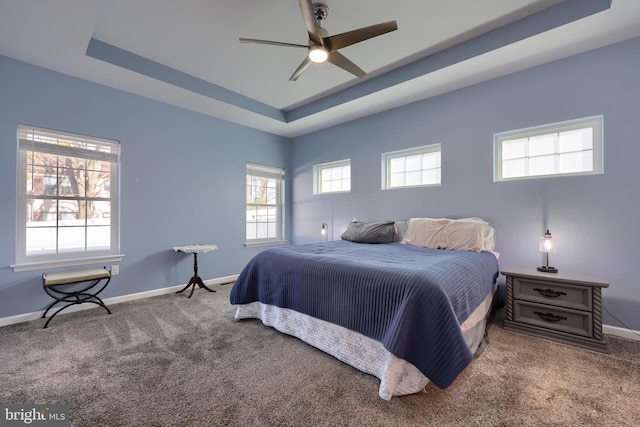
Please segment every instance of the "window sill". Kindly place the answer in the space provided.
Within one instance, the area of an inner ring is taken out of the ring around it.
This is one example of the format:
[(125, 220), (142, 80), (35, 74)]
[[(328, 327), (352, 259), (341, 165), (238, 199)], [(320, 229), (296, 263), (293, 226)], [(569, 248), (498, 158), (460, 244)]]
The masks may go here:
[(8, 266), (15, 272), (19, 272), (42, 269), (77, 266), (80, 265), (94, 264), (115, 263), (120, 262), (123, 258), (125, 254), (118, 254), (116, 255), (108, 255), (84, 258), (80, 258), (60, 260), (42, 261), (16, 264)]
[(312, 194), (317, 195), (319, 196), (322, 195), (341, 194), (349, 193), (352, 191), (350, 190), (342, 190), (338, 191), (333, 191), (315, 192)]
[(274, 241), (252, 242), (246, 242), (243, 247), (250, 248), (259, 247), (274, 246), (285, 245), (290, 243), (286, 240), (274, 240)]

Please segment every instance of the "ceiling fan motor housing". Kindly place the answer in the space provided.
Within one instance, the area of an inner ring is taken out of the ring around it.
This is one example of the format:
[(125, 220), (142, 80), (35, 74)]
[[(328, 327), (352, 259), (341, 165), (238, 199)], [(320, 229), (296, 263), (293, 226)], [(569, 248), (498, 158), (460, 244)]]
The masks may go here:
[(316, 20), (319, 22), (325, 19), (328, 15), (328, 13), (329, 9), (327, 5), (323, 3), (314, 3), (313, 5), (313, 9)]

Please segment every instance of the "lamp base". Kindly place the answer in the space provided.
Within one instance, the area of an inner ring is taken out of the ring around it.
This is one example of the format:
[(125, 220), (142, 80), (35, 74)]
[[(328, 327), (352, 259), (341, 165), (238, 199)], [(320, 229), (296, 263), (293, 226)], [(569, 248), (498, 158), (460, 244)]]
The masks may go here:
[(537, 267), (537, 270), (542, 272), (551, 273), (557, 273), (558, 271), (558, 269), (554, 267), (550, 266), (539, 266), (541, 267)]

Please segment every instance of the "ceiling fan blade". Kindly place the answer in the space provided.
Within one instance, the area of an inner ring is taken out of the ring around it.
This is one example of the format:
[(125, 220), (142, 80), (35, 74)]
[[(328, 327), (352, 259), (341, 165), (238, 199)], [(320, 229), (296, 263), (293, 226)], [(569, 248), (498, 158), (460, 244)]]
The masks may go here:
[(316, 19), (312, 3), (312, 0), (299, 0), (299, 2), (305, 24), (308, 32), (309, 38), (314, 44), (319, 45), (323, 45), (323, 40), (320, 34), (320, 30)]
[(299, 47), (308, 49), (309, 46), (307, 45), (296, 44), (283, 42), (265, 40), (255, 39), (243, 38), (239, 38), (240, 43), (252, 43), (270, 45), (290, 47)]
[(397, 30), (397, 25), (396, 21), (390, 21), (378, 24), (331, 36), (324, 38), (325, 47), (331, 52), (334, 52), (340, 49), (368, 39), (373, 38), (386, 33)]
[(308, 56), (305, 56), (305, 58), (302, 62), (290, 77), (289, 81), (296, 81), (301, 74), (311, 65), (311, 61)]
[(334, 51), (329, 54), (327, 61), (339, 67), (360, 78), (365, 76), (367, 73), (352, 62), (339, 52)]

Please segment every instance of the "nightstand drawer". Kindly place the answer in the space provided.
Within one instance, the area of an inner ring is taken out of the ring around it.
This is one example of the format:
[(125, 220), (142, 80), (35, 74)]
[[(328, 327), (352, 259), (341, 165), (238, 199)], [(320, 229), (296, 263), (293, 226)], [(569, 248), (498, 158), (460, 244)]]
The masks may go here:
[(516, 276), (513, 281), (514, 298), (524, 300), (580, 310), (591, 311), (592, 307), (592, 291), (591, 287), (569, 285), (540, 280), (533, 280)]
[(583, 336), (588, 337), (593, 337), (593, 321), (591, 312), (587, 312), (550, 306), (531, 302), (515, 300), (514, 303), (514, 321), (527, 324)]

